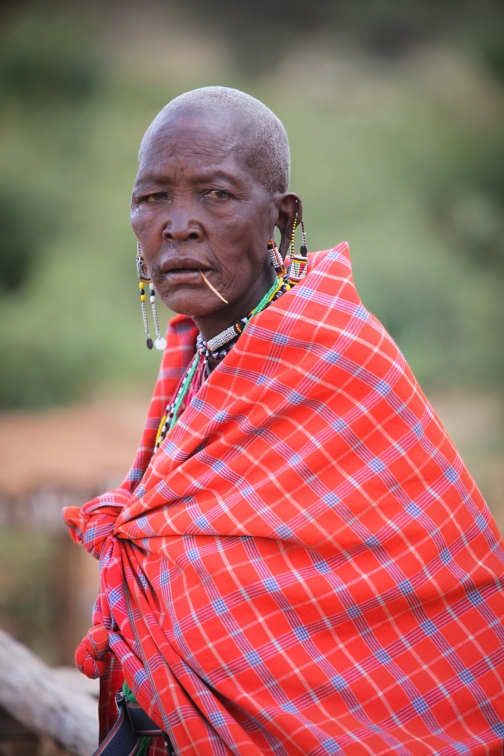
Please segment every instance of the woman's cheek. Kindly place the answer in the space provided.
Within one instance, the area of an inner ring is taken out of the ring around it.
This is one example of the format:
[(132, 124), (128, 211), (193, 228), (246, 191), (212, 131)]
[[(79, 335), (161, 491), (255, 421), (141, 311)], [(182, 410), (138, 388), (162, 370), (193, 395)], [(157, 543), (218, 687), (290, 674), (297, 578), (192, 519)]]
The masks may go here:
[(156, 219), (156, 214), (153, 208), (145, 207), (140, 207), (131, 211), (130, 216), (131, 225), (135, 233), (138, 237), (142, 234), (154, 231), (154, 226)]

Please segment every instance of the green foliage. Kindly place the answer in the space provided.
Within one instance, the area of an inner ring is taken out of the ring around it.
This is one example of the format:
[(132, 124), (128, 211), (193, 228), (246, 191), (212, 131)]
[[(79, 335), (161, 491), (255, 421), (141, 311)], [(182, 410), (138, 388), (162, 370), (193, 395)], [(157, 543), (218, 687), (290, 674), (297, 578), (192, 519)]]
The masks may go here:
[(489, 138), (477, 140), (466, 137), (455, 154), (448, 153), (445, 160), (444, 173), (431, 193), (432, 213), (442, 234), (461, 254), (467, 256), (477, 268), (491, 272), (504, 284), (504, 133), (499, 126), (496, 116), (496, 126), (486, 130)]
[(33, 10), (20, 16), (4, 32), (0, 49), (0, 90), (6, 95), (10, 95), (29, 102), (33, 105), (46, 105), (55, 100), (63, 101), (72, 104), (87, 97), (96, 89), (98, 82), (98, 68), (97, 63), (90, 54), (75, 20), (62, 18), (47, 8), (43, 11)]
[(25, 211), (33, 218), (34, 209), (23, 199), (5, 191), (4, 189), (0, 198), (0, 290), (5, 293), (14, 292), (25, 283), (36, 260), (37, 245), (36, 241), (25, 221)]
[(90, 346), (83, 344), (81, 339), (76, 339), (77, 343), (74, 348), (58, 338), (57, 327), (52, 332), (53, 340), (49, 343), (34, 325), (32, 338), (25, 338), (20, 346), (15, 331), (10, 337), (4, 337), (2, 346), (4, 351), (8, 356), (4, 361), (0, 373), (0, 409), (7, 409), (15, 407), (39, 407), (76, 400), (85, 397), (103, 378), (104, 355), (100, 345)]
[(489, 68), (503, 83), (504, 79), (504, 36), (501, 22), (491, 29), (480, 41), (480, 48), (482, 57)]
[(246, 72), (255, 73), (269, 67), (286, 53), (293, 50), (302, 54), (310, 37), (314, 35), (323, 38), (333, 46), (350, 43), (362, 50), (385, 59), (397, 59), (424, 45), (455, 37), (463, 37), (473, 46), (481, 49), (488, 64), (498, 73), (502, 67), (502, 46), (504, 19), (503, 5), (496, 0), (374, 0), (316, 0), (256, 0), (252, 3), (221, 0), (218, 10), (205, 0), (184, 0), (175, 4), (190, 12), (195, 23), (202, 24), (224, 39), (233, 52), (236, 63)]

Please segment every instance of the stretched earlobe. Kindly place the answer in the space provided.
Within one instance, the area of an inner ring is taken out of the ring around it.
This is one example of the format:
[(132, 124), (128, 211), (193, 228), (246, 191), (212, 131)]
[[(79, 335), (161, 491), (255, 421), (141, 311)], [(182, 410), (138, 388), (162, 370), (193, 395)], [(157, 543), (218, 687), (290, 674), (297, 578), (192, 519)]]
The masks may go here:
[(300, 198), (296, 193), (288, 192), (278, 197), (278, 219), (276, 224), (280, 231), (281, 236), (280, 247), (279, 251), (283, 259), (287, 254), (292, 240), (292, 236), (296, 226), (300, 224), (302, 220), (302, 203)]

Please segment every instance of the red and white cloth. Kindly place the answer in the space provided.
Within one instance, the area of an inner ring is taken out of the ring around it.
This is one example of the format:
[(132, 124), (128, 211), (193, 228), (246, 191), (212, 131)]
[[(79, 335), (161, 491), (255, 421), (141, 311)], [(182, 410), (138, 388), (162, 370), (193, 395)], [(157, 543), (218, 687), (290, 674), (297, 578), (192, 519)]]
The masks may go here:
[(195, 349), (196, 329), (190, 318), (175, 316), (168, 329), (168, 343), (136, 461), (122, 487), (64, 515), (73, 537), (101, 560), (101, 587), (94, 620), (108, 630), (110, 649), (103, 690), (112, 694), (116, 660), (140, 705), (169, 735), (178, 754), (207, 756), (408, 755), (502, 754), (504, 746), (504, 556), (502, 540), (479, 491), (393, 340), (361, 303), (353, 283), (347, 244), (311, 256), (307, 278), (251, 321), (244, 334), (202, 387), (152, 458), (157, 425)]

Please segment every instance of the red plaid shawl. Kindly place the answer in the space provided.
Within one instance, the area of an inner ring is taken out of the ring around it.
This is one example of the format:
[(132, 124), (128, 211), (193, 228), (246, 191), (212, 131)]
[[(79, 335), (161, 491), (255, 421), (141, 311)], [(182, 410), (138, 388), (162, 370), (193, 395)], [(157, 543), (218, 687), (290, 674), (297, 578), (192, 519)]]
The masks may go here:
[(482, 496), (395, 344), (379, 322), (364, 309), (354, 288), (347, 245), (311, 256), (307, 279), (252, 320), (243, 336), (202, 387), (151, 461), (158, 421), (194, 351), (196, 331), (190, 318), (174, 317), (168, 331), (168, 344), (137, 458), (124, 486), (65, 514), (75, 539), (101, 559), (101, 591), (95, 618), (110, 630), (110, 644), (139, 703), (169, 734), (179, 754), (299, 756), (405, 754), (502, 754), (504, 738), (503, 544)]

